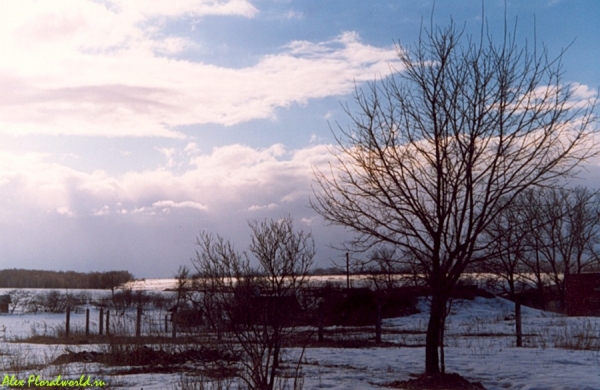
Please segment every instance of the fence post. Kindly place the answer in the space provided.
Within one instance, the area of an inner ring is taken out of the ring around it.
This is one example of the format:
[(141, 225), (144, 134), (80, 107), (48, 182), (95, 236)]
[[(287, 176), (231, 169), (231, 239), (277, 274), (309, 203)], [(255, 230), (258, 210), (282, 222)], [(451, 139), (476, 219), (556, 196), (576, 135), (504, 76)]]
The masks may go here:
[(90, 312), (89, 308), (86, 308), (86, 315), (85, 330), (85, 334), (87, 338), (89, 335), (89, 328), (90, 320), (89, 322), (90, 316)]
[(164, 321), (164, 331), (165, 333), (168, 332), (168, 314), (165, 314)]
[(176, 308), (172, 313), (172, 338), (174, 339), (176, 338), (177, 326), (177, 313)]
[(109, 336), (110, 334), (109, 326), (110, 324), (110, 310), (107, 310), (106, 315), (106, 335)]
[(321, 300), (318, 305), (318, 341), (320, 342), (324, 341), (324, 304), (322, 300)]
[(99, 317), (99, 335), (103, 335), (103, 329), (104, 321), (103, 312), (103, 308), (100, 308)]
[(142, 310), (142, 306), (140, 305), (138, 305), (137, 309), (136, 328), (136, 337), (138, 337), (138, 339), (141, 335), (141, 322)]
[(376, 330), (375, 339), (376, 343), (381, 343), (382, 331), (382, 312), (381, 314), (382, 309), (382, 305), (378, 298), (377, 304), (376, 319)]
[(65, 335), (68, 339), (69, 336), (70, 330), (70, 306), (67, 306), (66, 311), (66, 320)]

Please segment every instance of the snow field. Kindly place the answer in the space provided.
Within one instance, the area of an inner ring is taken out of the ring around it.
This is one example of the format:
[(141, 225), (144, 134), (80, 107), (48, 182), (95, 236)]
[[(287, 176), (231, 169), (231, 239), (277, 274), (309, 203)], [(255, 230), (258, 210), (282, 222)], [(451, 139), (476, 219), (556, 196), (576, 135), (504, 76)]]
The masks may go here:
[[(567, 317), (526, 307), (522, 307), (524, 342), (525, 348), (515, 348), (514, 321), (509, 317), (513, 310), (513, 303), (499, 298), (488, 299), (479, 297), (473, 300), (454, 300), (447, 324), (445, 350), (447, 372), (456, 372), (473, 381), (480, 381), (488, 389), (527, 389), (531, 390), (600, 389), (600, 318), (588, 317)], [(424, 299), (419, 302), (420, 313), (405, 317), (383, 320), (385, 347), (341, 348), (307, 348), (302, 359), (305, 389), (381, 389), (381, 385), (392, 381), (409, 379), (411, 374), (420, 374), (424, 368), (424, 344), (428, 315), (428, 302)], [(98, 345), (27, 344), (11, 342), (33, 335), (52, 335), (55, 330), (64, 327), (65, 314), (32, 314), (0, 315), (0, 359), (3, 375), (15, 373), (22, 376), (34, 372), (50, 377), (57, 375), (77, 377), (83, 373), (105, 380), (112, 388), (174, 389), (182, 373), (117, 374), (129, 367), (112, 368), (95, 363), (74, 363), (59, 365), (47, 365), (68, 349), (74, 352), (98, 350)], [(71, 313), (71, 329), (83, 329), (85, 318), (83, 313)], [(284, 365), (290, 366), (301, 352), (300, 348), (286, 350)], [(373, 338), (372, 326), (352, 337)], [(340, 337), (336, 327), (326, 328), (330, 337)], [(97, 330), (97, 317), (95, 313), (91, 317), (91, 329)], [(192, 364), (180, 368), (194, 373), (198, 369)], [(144, 313), (160, 319), (164, 312)], [(135, 312), (128, 313), (129, 317), (135, 316)]]

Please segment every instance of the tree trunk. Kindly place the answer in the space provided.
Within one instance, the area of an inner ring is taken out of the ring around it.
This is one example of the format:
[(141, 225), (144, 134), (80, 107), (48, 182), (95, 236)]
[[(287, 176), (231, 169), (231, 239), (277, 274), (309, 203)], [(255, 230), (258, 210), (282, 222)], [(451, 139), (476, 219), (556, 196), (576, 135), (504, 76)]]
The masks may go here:
[(426, 345), (425, 349), (426, 354), (425, 371), (426, 374), (436, 374), (440, 373), (439, 357), (438, 350), (440, 343), (441, 327), (443, 322), (445, 307), (445, 302), (442, 298), (442, 294), (434, 292), (432, 296), (430, 316), (428, 326), (426, 337)]
[(274, 348), (270, 376), (268, 386), (269, 389), (272, 390), (274, 387), (276, 372), (278, 368), (279, 362), (280, 348), (281, 348), (279, 332), (276, 326), (274, 332)]
[(444, 335), (445, 321), (443, 321), (440, 327), (440, 338), (439, 342), (440, 358), (440, 372), (445, 375), (445, 362), (444, 341)]
[(566, 288), (565, 281), (568, 277), (570, 274), (570, 266), (569, 264), (565, 264), (565, 268), (563, 278), (560, 282), (561, 283), (556, 283), (557, 286), (559, 291), (560, 309), (561, 313), (566, 313)]

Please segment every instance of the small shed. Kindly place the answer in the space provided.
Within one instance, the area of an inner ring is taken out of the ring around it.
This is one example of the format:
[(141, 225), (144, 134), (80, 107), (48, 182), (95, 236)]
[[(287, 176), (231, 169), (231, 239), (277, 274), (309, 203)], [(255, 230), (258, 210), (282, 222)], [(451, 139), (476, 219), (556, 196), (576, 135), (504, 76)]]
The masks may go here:
[(0, 295), (0, 313), (8, 313), (9, 311), (9, 305), (11, 302), (11, 300), (10, 295)]
[(582, 273), (580, 274), (571, 274), (565, 276), (566, 297), (566, 303), (567, 315), (572, 316), (600, 316), (600, 273)]

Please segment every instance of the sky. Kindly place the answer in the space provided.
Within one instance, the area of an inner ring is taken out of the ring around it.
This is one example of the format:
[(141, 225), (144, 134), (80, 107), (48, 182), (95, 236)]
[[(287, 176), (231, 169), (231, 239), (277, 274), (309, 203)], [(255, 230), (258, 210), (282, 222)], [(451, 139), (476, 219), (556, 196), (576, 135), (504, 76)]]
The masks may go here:
[[(342, 258), (343, 252), (333, 249), (352, 234), (339, 227), (328, 226), (309, 205), (314, 185), (313, 169), (327, 168), (336, 128), (350, 123), (343, 106), (353, 108), (352, 91), (398, 70), (397, 49), (416, 43), (423, 25), (457, 23), (468, 33), (477, 33), (484, 17), (493, 36), (501, 37), (505, 20), (517, 33), (517, 40), (545, 44), (551, 57), (568, 47), (563, 59), (565, 82), (578, 84), (595, 95), (600, 84), (600, 32), (598, 25), (600, 2), (592, 0), (464, 1), (259, 0), (23, 0), (5, 3), (0, 18), (0, 259), (0, 268), (50, 269), (83, 271), (128, 270), (137, 278), (171, 277), (180, 265), (190, 266), (196, 250), (195, 239), (204, 230), (230, 239), (241, 252), (249, 242), (248, 220), (293, 216), (295, 228), (313, 233), (317, 248), (316, 265), (326, 267)], [(589, 161), (592, 170), (600, 162)], [(597, 187), (595, 179), (585, 184)]]

